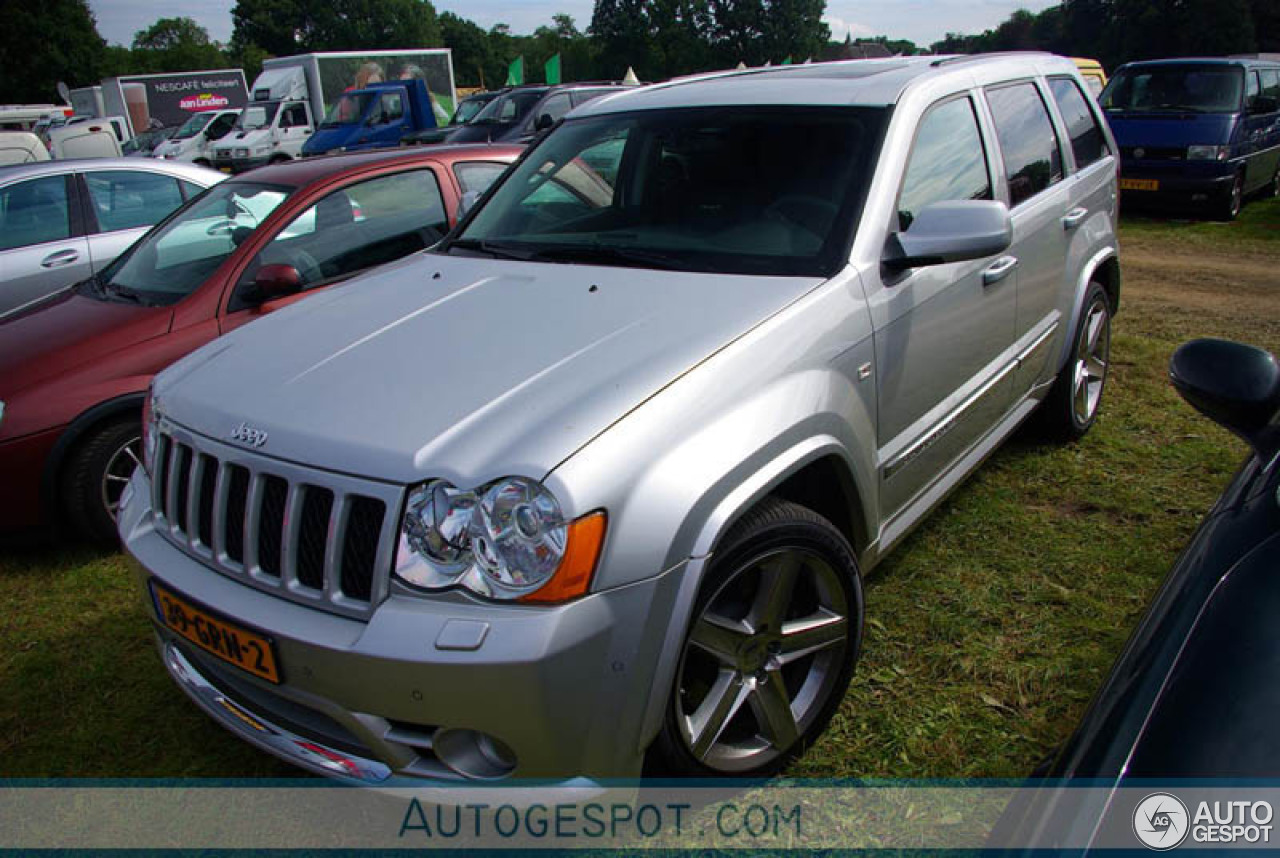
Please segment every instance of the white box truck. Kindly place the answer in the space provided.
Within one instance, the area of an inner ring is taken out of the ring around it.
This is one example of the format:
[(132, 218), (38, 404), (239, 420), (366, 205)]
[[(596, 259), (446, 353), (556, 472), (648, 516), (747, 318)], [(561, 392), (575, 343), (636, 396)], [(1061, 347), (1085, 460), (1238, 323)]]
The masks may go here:
[(300, 158), (305, 143), (338, 104), (344, 92), (365, 89), (368, 85), (400, 80), (422, 80), (446, 122), (456, 99), (451, 53), (449, 49), (402, 50), (316, 53), (268, 59), (252, 85), (250, 102), (242, 111), (234, 129), (210, 148), (213, 165), (228, 172), (240, 172), (263, 164)]

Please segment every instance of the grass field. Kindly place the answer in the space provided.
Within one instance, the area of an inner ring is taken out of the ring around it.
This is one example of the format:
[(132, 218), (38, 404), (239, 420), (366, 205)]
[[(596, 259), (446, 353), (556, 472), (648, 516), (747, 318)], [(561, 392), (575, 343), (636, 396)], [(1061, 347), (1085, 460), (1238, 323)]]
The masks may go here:
[[(1042, 446), (1023, 433), (996, 455), (881, 566), (869, 581), (866, 646), (849, 693), (828, 732), (790, 772), (799, 777), (996, 777), (1024, 775), (1070, 732), (1162, 577), (1245, 453), (1244, 446), (1182, 404), (1166, 381), (1166, 363), (1178, 343), (1200, 335), (1228, 336), (1280, 351), (1280, 200), (1251, 204), (1235, 224), (1126, 220), (1122, 232), (1123, 293), (1112, 344), (1112, 371), (1099, 424), (1083, 442), (1069, 447)], [(146, 619), (120, 554), (80, 547), (0, 551), (0, 776), (196, 777), (295, 776), (297, 771), (240, 743), (197, 711), (168, 680), (154, 652)]]

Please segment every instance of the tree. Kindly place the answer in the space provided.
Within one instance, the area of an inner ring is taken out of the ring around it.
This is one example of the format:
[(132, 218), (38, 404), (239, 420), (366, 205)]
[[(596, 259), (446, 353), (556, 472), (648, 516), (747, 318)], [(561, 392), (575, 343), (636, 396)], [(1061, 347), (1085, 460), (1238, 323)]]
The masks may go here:
[(97, 83), (104, 59), (106, 43), (98, 34), (94, 18), (85, 0), (38, 0), (38, 2), (10, 2), (5, 5), (4, 26), (0, 28), (0, 80), (3, 84), (5, 102), (46, 103), (59, 101), (55, 85), (60, 81), (75, 86)]
[(474, 23), (451, 12), (444, 12), (438, 18), (444, 45), (450, 48), (457, 82), (461, 86), (496, 86), (502, 82), (494, 79), (498, 67), (487, 32)]
[(255, 45), (273, 55), (287, 55), (300, 52), (332, 50), (363, 50), (432, 47), (441, 45), (441, 33), (435, 10), (429, 0), (238, 0), (232, 10), (233, 29), (232, 50), (239, 53), (249, 45)]
[(645, 0), (596, 0), (589, 32), (598, 42), (602, 65), (606, 65), (601, 76), (608, 78), (620, 78), (629, 65), (643, 78), (652, 80), (655, 65), (650, 54), (650, 32)]
[(133, 42), (132, 63), (135, 69), (159, 72), (196, 70), (221, 67), (227, 60), (221, 48), (210, 40), (207, 30), (189, 17), (160, 18), (149, 27), (136, 33)]

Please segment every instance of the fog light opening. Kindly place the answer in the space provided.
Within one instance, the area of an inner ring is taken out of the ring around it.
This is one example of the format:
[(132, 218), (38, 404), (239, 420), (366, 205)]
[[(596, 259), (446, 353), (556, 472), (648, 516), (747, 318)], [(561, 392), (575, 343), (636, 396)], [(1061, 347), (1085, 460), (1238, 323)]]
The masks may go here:
[(477, 779), (498, 779), (510, 775), (516, 767), (516, 758), (514, 753), (503, 741), (482, 732), (466, 729), (442, 729), (437, 731), (433, 740), (433, 749), (438, 759), (447, 766), (465, 777)]

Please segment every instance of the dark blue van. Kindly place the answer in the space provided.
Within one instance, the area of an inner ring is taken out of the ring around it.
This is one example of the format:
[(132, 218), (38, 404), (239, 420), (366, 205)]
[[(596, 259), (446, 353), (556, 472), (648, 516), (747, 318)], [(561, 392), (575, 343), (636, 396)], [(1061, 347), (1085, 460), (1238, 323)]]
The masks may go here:
[(1131, 63), (1117, 69), (1099, 99), (1122, 153), (1120, 186), (1125, 206), (1178, 209), (1233, 220), (1248, 194), (1280, 194), (1280, 62), (1239, 58), (1161, 59)]

